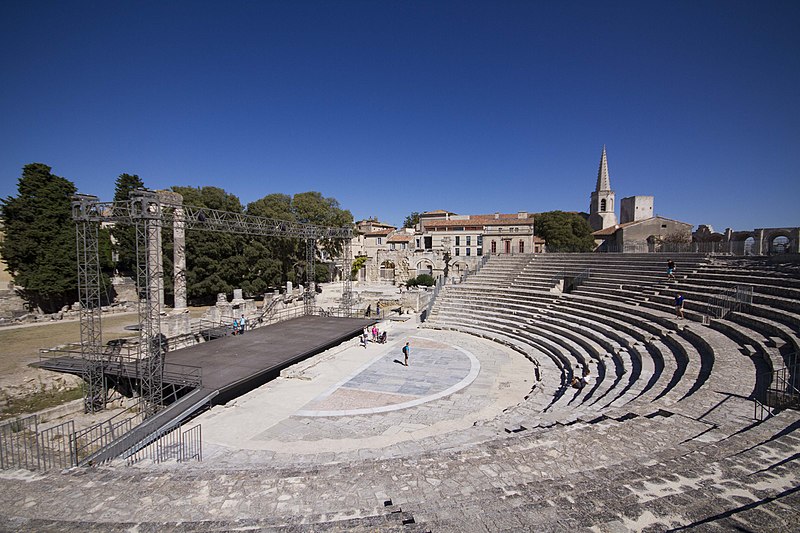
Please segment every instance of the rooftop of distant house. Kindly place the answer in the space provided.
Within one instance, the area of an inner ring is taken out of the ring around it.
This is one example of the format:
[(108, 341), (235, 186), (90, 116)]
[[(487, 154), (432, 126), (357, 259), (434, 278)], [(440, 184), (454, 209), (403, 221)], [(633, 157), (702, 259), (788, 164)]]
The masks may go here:
[(433, 220), (425, 221), (425, 227), (448, 227), (471, 226), (489, 226), (526, 224), (533, 221), (533, 215), (526, 212), (517, 212), (519, 213), (508, 214), (494, 213), (496, 214), (466, 215), (456, 215), (445, 218), (438, 218)]

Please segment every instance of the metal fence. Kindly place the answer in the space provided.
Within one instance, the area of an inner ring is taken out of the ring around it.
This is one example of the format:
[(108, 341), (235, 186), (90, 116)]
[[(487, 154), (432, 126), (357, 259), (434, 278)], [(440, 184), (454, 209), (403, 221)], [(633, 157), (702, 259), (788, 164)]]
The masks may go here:
[(110, 444), (143, 421), (144, 415), (142, 410), (126, 410), (104, 421), (74, 433), (74, 444), (77, 460), (77, 464), (81, 464), (93, 454)]
[(788, 408), (800, 408), (800, 364), (797, 360), (796, 352), (788, 359), (794, 362), (789, 366), (771, 372), (763, 376), (764, 380), (758, 380), (765, 384), (755, 393), (754, 403), (754, 419), (763, 420), (772, 415), (775, 411)]
[[(735, 242), (731, 241), (724, 242), (659, 243), (637, 242), (632, 242), (621, 244), (606, 242), (599, 246), (595, 251), (601, 253), (648, 253), (665, 254), (688, 253), (719, 254), (726, 254), (741, 255), (744, 251), (738, 249)], [(568, 253), (576, 251), (569, 249), (557, 249), (548, 246), (546, 249), (548, 253)]]
[(178, 462), (197, 461), (202, 461), (202, 426), (198, 424), (186, 430), (181, 426), (164, 430), (155, 435), (155, 440), (131, 455), (127, 459), (127, 464), (131, 465), (146, 459), (158, 464), (168, 460), (174, 460)]
[(730, 312), (746, 310), (748, 306), (752, 304), (753, 298), (753, 286), (747, 285), (738, 285), (729, 289), (724, 289), (718, 293), (711, 296), (707, 304), (707, 314), (717, 319), (724, 319)]
[(47, 470), (68, 468), (77, 464), (77, 457), (73, 439), (74, 431), (74, 421), (69, 421), (44, 429), (40, 429), (40, 420), (37, 414), (10, 421), (0, 426), (0, 469), (12, 469), (17, 468), (43, 471)]
[(586, 268), (579, 272), (569, 269), (562, 269), (552, 276), (550, 283), (551, 285), (556, 286), (560, 281), (564, 281), (563, 292), (570, 292), (578, 287), (591, 276), (591, 268)]

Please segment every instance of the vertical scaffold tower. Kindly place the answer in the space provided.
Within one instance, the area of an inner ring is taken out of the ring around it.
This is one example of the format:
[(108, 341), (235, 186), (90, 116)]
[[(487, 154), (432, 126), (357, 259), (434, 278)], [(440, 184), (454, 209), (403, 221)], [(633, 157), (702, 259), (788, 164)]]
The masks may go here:
[(304, 314), (316, 314), (314, 277), (317, 243), (321, 240), (340, 241), (342, 246), (343, 290), (338, 316), (352, 316), (352, 286), (350, 280), (352, 227), (328, 227), (184, 205), (175, 205), (155, 191), (138, 190), (132, 192), (129, 200), (122, 202), (99, 202), (96, 196), (78, 195), (73, 198), (73, 218), (76, 222), (79, 298), (81, 309), (81, 352), (84, 366), (85, 392), (84, 400), (87, 411), (95, 411), (105, 407), (106, 399), (104, 368), (106, 357), (103, 351), (101, 321), (101, 278), (98, 248), (98, 228), (100, 223), (135, 225), (136, 240), (139, 341), (136, 363), (144, 414), (148, 416), (158, 412), (162, 404), (164, 361), (166, 341), (161, 332), (160, 315), (162, 308), (163, 267), (161, 253), (161, 230), (179, 225), (182, 230), (197, 230), (255, 236), (294, 238), (303, 240), (306, 248), (306, 286), (304, 296)]
[(106, 389), (104, 375), (102, 351), (101, 304), (100, 289), (101, 285), (99, 255), (98, 223), (92, 220), (96, 215), (97, 196), (78, 195), (73, 198), (72, 207), (73, 217), (76, 222), (76, 236), (78, 287), (80, 311), (80, 323), (81, 353), (83, 365), (84, 395), (84, 412), (95, 412), (103, 409), (106, 404)]
[(163, 282), (163, 264), (161, 254), (162, 205), (157, 193), (146, 191), (137, 191), (131, 197), (131, 207), (130, 212), (136, 228), (137, 286), (138, 299), (139, 338), (137, 363), (139, 367), (137, 373), (140, 377), (140, 387), (145, 417), (155, 414), (162, 403), (164, 354), (160, 322), (161, 303), (160, 298), (160, 288)]

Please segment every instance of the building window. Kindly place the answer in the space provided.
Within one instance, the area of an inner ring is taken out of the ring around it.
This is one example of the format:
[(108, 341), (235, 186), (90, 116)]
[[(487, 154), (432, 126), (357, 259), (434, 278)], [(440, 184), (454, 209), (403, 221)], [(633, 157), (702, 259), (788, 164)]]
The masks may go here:
[(478, 235), (477, 238), (477, 245), (482, 247), (483, 241), (482, 235)]
[(460, 250), (459, 248), (455, 248), (455, 255), (458, 256), (460, 255)]
[(395, 243), (391, 243), (390, 245), (390, 249), (393, 250), (395, 250)]
[(421, 248), (421, 242), (420, 238), (416, 238), (416, 247), (417, 249)]
[(496, 254), (497, 253), (496, 246), (496, 241), (492, 240), (491, 243), (491, 252), (492, 254)]
[(458, 246), (460, 245), (460, 236), (455, 236), (455, 245)]
[(520, 240), (519, 243), (519, 253), (524, 253), (525, 248), (524, 241), (525, 240)]
[(466, 236), (466, 245), (469, 246), (471, 245), (471, 236)]
[(402, 243), (401, 245), (401, 249), (404, 250), (407, 248), (407, 244), (406, 243)]
[(377, 237), (376, 239), (376, 243), (377, 245), (381, 245), (382, 243), (382, 239), (381, 237)]
[(602, 212), (606, 211), (606, 201), (605, 199), (601, 199), (600, 204), (600, 211)]
[(470, 256), (471, 254), (471, 248), (467, 247), (466, 250), (466, 256)]
[(477, 250), (477, 256), (482, 256), (482, 247), (478, 247)]

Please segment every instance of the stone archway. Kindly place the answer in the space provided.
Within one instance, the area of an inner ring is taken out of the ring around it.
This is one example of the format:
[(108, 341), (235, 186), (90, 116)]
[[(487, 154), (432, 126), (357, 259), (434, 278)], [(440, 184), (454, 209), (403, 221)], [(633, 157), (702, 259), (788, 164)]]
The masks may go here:
[(381, 263), (380, 268), (380, 282), (395, 284), (395, 262), (387, 260)]
[(462, 261), (456, 261), (451, 267), (451, 274), (454, 276), (461, 276), (465, 272), (469, 270), (467, 263)]
[(422, 274), (427, 274), (433, 276), (434, 265), (431, 261), (427, 259), (423, 259), (417, 263), (416, 270), (417, 277)]

